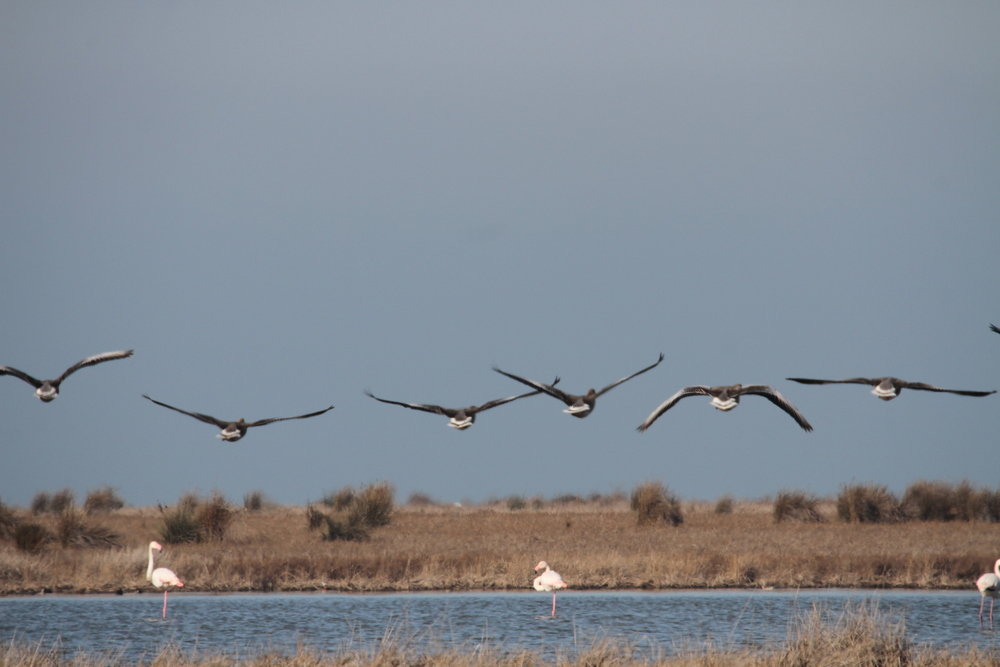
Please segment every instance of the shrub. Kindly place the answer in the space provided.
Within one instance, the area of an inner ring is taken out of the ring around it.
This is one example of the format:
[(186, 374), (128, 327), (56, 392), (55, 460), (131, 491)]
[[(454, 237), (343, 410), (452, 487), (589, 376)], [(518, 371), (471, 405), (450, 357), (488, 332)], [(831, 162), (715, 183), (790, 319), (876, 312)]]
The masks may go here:
[(527, 503), (523, 497), (518, 495), (513, 495), (508, 498), (506, 503), (508, 509), (512, 511), (517, 511), (525, 509), (527, 507)]
[(19, 522), (16, 514), (0, 500), (0, 539), (7, 539), (13, 536), (15, 530)]
[(356, 494), (353, 488), (348, 485), (335, 492), (329, 493), (320, 500), (323, 504), (337, 511), (343, 511), (347, 509), (351, 506), (355, 499)]
[[(307, 510), (307, 519), (310, 529), (325, 527), (323, 539), (330, 540), (361, 540), (369, 538), (368, 529), (390, 524), (393, 510), (393, 488), (385, 483), (371, 485), (356, 493), (348, 487), (340, 491), (334, 496), (328, 496), (322, 501), (324, 505), (334, 507), (336, 516), (330, 516), (311, 506)], [(327, 502), (338, 497), (341, 502)], [(345, 501), (349, 496), (350, 502)]]
[(734, 499), (730, 495), (725, 495), (716, 502), (714, 509), (714, 514), (732, 514), (734, 507)]
[(436, 503), (430, 495), (422, 492), (413, 492), (409, 497), (407, 501), (407, 505), (415, 507), (426, 507), (435, 505)]
[(197, 503), (192, 504), (191, 497), (187, 496), (180, 501), (173, 509), (168, 511), (161, 508), (163, 515), (163, 526), (160, 534), (162, 541), (170, 544), (189, 543), (198, 541), (198, 523), (195, 517), (195, 510)]
[(113, 488), (108, 486), (89, 492), (85, 500), (84, 510), (87, 515), (100, 514), (105, 514), (120, 509), (124, 506), (124, 501), (118, 497)]
[(21, 523), (15, 527), (13, 535), (16, 548), (21, 551), (32, 553), (36, 553), (42, 550), (46, 544), (52, 541), (52, 535), (41, 525), (34, 523)]
[(894, 521), (900, 518), (899, 503), (895, 496), (883, 485), (867, 484), (869, 485), (848, 485), (843, 487), (837, 498), (837, 514), (841, 520), (851, 522), (863, 522), (872, 523)]
[(903, 514), (908, 518), (925, 521), (937, 520), (944, 521), (952, 520), (956, 517), (955, 496), (954, 491), (947, 483), (922, 480), (911, 484), (904, 493), (900, 506)]
[(258, 490), (245, 494), (243, 500), (243, 506), (247, 511), (256, 512), (261, 511), (265, 505), (265, 496), (263, 492)]
[(49, 511), (49, 509), (51, 502), (51, 498), (47, 492), (39, 492), (34, 495), (31, 503), (30, 508), (32, 514), (35, 515), (43, 514)]
[(74, 492), (70, 489), (66, 488), (53, 494), (50, 501), (49, 508), (49, 512), (56, 514), (62, 513), (74, 507), (75, 503)]
[(676, 526), (684, 522), (679, 499), (659, 482), (647, 482), (636, 487), (631, 494), (630, 508), (636, 512), (638, 525), (643, 525), (662, 521)]
[(778, 493), (774, 503), (773, 514), (775, 522), (790, 520), (808, 522), (823, 522), (823, 517), (817, 509), (818, 497), (799, 491), (783, 491)]
[(194, 513), (194, 518), (197, 525), (197, 542), (221, 541), (232, 519), (232, 512), (223, 497), (215, 494), (208, 502), (200, 504)]
[(394, 507), (393, 500), (393, 487), (386, 483), (371, 485), (362, 490), (356, 497), (354, 502), (349, 511), (350, 515), (357, 515), (357, 520), (362, 525), (370, 527), (378, 527), (387, 525), (391, 522), (391, 518)]
[(120, 536), (106, 527), (86, 524), (77, 510), (69, 509), (61, 514), (57, 526), (57, 537), (62, 547), (88, 547), (109, 548), (121, 546)]

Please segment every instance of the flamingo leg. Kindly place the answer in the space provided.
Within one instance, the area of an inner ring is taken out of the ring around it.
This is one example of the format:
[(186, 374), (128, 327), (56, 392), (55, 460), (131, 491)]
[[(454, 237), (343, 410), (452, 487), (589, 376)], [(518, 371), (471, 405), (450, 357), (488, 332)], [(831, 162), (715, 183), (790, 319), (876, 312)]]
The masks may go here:
[(552, 603), (551, 616), (554, 617), (556, 616), (556, 593), (557, 592), (553, 591)]
[(993, 622), (993, 609), (995, 601), (995, 600), (996, 599), (991, 597), (991, 603), (989, 616), (990, 624), (990, 628), (992, 631), (994, 627)]
[(979, 616), (980, 628), (983, 629), (983, 613), (985, 600), (985, 596), (981, 596), (981, 602), (979, 610)]
[(162, 616), (165, 620), (166, 619), (167, 615), (167, 598), (168, 590), (164, 589), (164, 596), (162, 612)]

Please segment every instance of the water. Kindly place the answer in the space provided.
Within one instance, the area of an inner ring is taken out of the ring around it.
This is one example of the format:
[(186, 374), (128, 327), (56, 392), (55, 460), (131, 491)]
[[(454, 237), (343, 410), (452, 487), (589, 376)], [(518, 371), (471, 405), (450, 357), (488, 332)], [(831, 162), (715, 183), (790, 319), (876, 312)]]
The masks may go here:
[(877, 604), (879, 612), (893, 620), (903, 620), (911, 641), (959, 651), (973, 645), (992, 651), (1000, 650), (1000, 632), (980, 631), (977, 616), (979, 597), (976, 592), (874, 591), (821, 590), (813, 591), (562, 592), (558, 598), (558, 617), (549, 617), (551, 596), (543, 593), (296, 594), (199, 594), (179, 592), (170, 595), (167, 620), (161, 618), (162, 596), (154, 594), (115, 596), (46, 596), (0, 599), (0, 640), (58, 645), (70, 655), (79, 651), (120, 656), (126, 660), (149, 659), (165, 647), (175, 646), (185, 653), (222, 653), (250, 658), (265, 650), (291, 655), (300, 646), (319, 651), (369, 650), (388, 638), (399, 646), (428, 650), (456, 647), (467, 651), (485, 647), (496, 651), (532, 650), (548, 658), (574, 655), (605, 639), (626, 641), (646, 657), (713, 644), (717, 648), (764, 648), (785, 642), (796, 623), (816, 605), (835, 614), (851, 603)]

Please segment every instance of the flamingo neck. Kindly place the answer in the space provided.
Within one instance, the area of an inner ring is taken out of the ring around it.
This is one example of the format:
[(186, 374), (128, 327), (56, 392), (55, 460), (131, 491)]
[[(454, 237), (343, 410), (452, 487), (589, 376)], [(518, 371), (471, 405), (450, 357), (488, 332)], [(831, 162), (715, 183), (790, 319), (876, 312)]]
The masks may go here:
[(147, 580), (151, 580), (154, 567), (154, 559), (153, 548), (151, 544), (148, 549), (148, 565), (146, 575)]
[(994, 571), (995, 575), (999, 578), (1000, 578), (1000, 559), (999, 559), (995, 562)]

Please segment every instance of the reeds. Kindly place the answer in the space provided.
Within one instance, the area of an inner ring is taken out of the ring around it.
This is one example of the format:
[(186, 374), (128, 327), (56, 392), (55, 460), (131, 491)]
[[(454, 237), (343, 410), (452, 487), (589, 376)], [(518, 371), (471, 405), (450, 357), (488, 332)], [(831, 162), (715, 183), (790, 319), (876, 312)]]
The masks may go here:
[(569, 651), (559, 652), (553, 661), (532, 650), (504, 650), (502, 646), (454, 646), (434, 647), (390, 630), (380, 642), (370, 647), (349, 647), (324, 652), (302, 644), (291, 654), (270, 651), (243, 657), (194, 651), (187, 653), (170, 644), (144, 661), (127, 661), (117, 652), (69, 655), (57, 645), (10, 643), (0, 646), (0, 665), (7, 667), (87, 667), (148, 664), (158, 667), (315, 667), (322, 665), (339, 665), (345, 667), (533, 667), (551, 664), (561, 667), (713, 667), (736, 666), (759, 667), (891, 667), (982, 667), (997, 665), (1000, 655), (975, 648), (953, 651), (914, 645), (907, 637), (902, 621), (890, 617), (873, 604), (857, 604), (838, 610), (816, 607), (793, 623), (783, 645), (728, 649), (709, 646), (668, 653), (661, 649), (643, 650), (624, 640), (602, 639)]
[(823, 517), (819, 511), (818, 506), (820, 501), (818, 497), (801, 491), (781, 491), (775, 499), (773, 514), (775, 522), (780, 522), (788, 520), (811, 522), (818, 522), (823, 521)]

